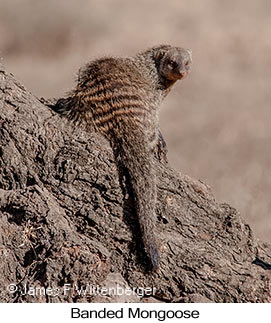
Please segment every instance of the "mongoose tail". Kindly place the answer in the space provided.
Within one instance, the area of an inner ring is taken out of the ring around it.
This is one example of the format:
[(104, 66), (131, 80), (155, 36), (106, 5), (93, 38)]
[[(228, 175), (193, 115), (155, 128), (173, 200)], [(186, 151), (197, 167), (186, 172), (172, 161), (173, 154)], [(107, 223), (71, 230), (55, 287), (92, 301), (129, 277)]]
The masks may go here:
[(155, 212), (156, 202), (156, 178), (151, 149), (149, 149), (149, 145), (143, 133), (138, 129), (129, 128), (129, 137), (134, 139), (129, 141), (126, 140), (127, 136), (123, 135), (118, 141), (118, 145), (120, 145), (121, 149), (120, 155), (122, 164), (127, 168), (129, 175), (135, 202), (137, 215), (140, 227), (145, 250), (150, 259), (153, 271), (159, 268), (160, 255), (159, 257), (159, 250), (155, 236), (156, 236), (154, 231), (156, 220)]

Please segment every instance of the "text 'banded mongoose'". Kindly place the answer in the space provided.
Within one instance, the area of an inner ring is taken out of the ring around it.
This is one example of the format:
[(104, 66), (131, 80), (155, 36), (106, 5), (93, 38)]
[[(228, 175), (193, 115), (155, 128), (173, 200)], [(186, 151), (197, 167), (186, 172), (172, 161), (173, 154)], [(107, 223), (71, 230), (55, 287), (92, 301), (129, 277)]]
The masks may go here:
[(154, 271), (159, 267), (159, 250), (154, 231), (156, 218), (155, 214), (156, 198), (156, 178), (153, 160), (154, 152), (158, 141), (159, 131), (158, 117), (160, 105), (176, 81), (185, 77), (190, 72), (192, 61), (190, 51), (182, 48), (164, 45), (151, 48), (132, 57), (121, 58), (117, 57), (106, 57), (92, 61), (79, 71), (78, 84), (66, 97), (59, 99), (54, 107), (55, 111), (66, 116), (70, 119), (84, 123), (90, 131), (99, 132), (107, 138), (118, 155), (118, 159), (128, 171), (132, 188), (138, 217), (145, 250), (151, 261)]

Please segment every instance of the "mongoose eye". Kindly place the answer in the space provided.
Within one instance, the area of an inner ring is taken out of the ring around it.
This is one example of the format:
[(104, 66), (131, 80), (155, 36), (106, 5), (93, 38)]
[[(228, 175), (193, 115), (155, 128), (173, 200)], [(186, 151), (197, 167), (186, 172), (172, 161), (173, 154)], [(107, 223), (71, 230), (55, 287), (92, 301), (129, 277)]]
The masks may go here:
[(177, 62), (176, 62), (172, 60), (170, 60), (168, 64), (169, 67), (171, 68), (175, 68), (177, 66)]

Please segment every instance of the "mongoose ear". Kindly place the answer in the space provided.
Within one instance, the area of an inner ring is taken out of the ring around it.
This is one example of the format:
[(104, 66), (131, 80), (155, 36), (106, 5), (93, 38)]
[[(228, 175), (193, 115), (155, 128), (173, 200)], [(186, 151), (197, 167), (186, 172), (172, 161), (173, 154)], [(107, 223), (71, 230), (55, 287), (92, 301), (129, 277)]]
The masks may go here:
[(155, 54), (153, 56), (155, 61), (160, 61), (160, 59), (161, 59), (163, 55), (161, 51), (159, 50), (153, 53)]
[(162, 59), (165, 54), (170, 50), (171, 46), (167, 45), (158, 45), (160, 46), (153, 47), (153, 56), (154, 60), (158, 61)]

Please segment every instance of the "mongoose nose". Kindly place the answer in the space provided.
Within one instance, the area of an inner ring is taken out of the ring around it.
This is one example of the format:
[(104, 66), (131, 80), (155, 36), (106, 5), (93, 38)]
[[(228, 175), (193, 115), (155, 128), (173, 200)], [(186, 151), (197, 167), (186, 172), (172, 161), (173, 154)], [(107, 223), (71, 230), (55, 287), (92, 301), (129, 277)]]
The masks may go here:
[(188, 73), (188, 72), (182, 69), (178, 71), (179, 78), (182, 79), (186, 77)]

